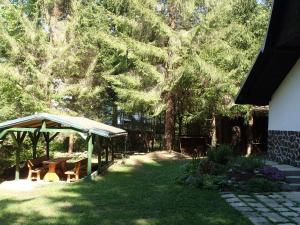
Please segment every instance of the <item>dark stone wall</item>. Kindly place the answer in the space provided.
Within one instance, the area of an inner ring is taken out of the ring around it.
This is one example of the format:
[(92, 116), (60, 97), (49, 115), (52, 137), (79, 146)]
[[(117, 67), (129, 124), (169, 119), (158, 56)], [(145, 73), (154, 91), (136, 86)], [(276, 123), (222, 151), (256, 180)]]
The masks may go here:
[(294, 131), (285, 131), (273, 130), (269, 130), (268, 133), (268, 158), (271, 160), (296, 166), (299, 166), (300, 156), (300, 132)]

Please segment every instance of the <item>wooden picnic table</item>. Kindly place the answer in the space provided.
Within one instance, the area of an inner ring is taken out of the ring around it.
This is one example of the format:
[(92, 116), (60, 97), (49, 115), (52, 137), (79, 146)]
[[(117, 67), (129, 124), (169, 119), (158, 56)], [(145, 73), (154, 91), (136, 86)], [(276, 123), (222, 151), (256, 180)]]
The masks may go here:
[(49, 168), (49, 169), (45, 176), (44, 175), (44, 180), (47, 181), (58, 181), (60, 180), (58, 174), (56, 172), (57, 166), (60, 166), (62, 171), (62, 175), (64, 174), (65, 170), (65, 164), (67, 160), (71, 159), (71, 157), (59, 157), (61, 158), (52, 159), (44, 161), (43, 160), (43, 164), (47, 164)]

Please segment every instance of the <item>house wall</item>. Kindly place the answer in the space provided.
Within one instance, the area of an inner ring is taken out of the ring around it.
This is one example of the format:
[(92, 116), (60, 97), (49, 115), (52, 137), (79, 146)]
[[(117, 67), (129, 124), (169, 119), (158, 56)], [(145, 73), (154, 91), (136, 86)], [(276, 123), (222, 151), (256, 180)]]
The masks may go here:
[(300, 160), (300, 61), (299, 59), (273, 95), (269, 105), (269, 116), (268, 139), (268, 154), (270, 159), (278, 161), (283, 163), (287, 163), (293, 165), (297, 165)]

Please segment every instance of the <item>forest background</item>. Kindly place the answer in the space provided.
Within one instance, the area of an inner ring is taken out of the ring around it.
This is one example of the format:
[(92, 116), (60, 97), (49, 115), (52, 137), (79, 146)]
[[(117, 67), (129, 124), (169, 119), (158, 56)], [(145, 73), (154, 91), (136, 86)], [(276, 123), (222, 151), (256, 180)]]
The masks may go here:
[(181, 136), (190, 123), (198, 123), (203, 125), (202, 133), (210, 135), (215, 116), (220, 115), (231, 117), (246, 115), (252, 109), (248, 106), (238, 106), (234, 104), (234, 99), (253, 62), (262, 43), (266, 32), (271, 6), (270, 0), (135, 0), (0, 0), (0, 121), (17, 118), (39, 112), (45, 112), (83, 116), (118, 126), (120, 118), (132, 120), (158, 120), (163, 124), (164, 142), (165, 149), (173, 149), (176, 136)]

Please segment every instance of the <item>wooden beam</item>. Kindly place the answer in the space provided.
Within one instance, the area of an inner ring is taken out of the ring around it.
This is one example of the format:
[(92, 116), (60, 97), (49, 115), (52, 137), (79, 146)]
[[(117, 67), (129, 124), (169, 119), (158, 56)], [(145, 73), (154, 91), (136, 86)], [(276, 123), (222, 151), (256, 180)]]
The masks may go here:
[(27, 132), (22, 132), (24, 133), (20, 132), (16, 132), (16, 135), (14, 132), (10, 132), (10, 134), (14, 142), (19, 146), (21, 146), (26, 136)]
[(54, 138), (58, 136), (60, 133), (58, 132), (56, 133), (51, 137), (49, 139), (50, 143), (53, 139), (54, 141)]
[(10, 134), (12, 138), (16, 145), (16, 152), (15, 159), (16, 163), (15, 174), (15, 180), (19, 180), (20, 164), (19, 166), (20, 160), (20, 152), (19, 143), (16, 135), (14, 134), (16, 133), (11, 132)]
[(26, 136), (27, 132), (26, 131), (21, 134), (23, 135), (20, 135), (20, 140), (22, 144)]
[(17, 137), (16, 136), (14, 132), (10, 132), (10, 135), (15, 143), (18, 145)]
[(16, 137), (18, 142), (20, 139), (22, 134), (19, 132), (15, 133), (17, 134)]
[(46, 129), (47, 127), (46, 126), (46, 122), (44, 120), (42, 123), (42, 129)]
[(24, 131), (35, 133), (33, 132), (51, 133), (77, 133), (83, 137), (85, 140), (87, 136), (87, 135), (85, 131), (81, 131), (75, 128), (70, 127), (62, 128), (25, 128), (21, 128), (16, 127), (18, 128), (9, 128), (5, 130), (1, 131), (0, 135), (0, 139), (4, 137), (8, 132), (26, 132)]
[(19, 180), (20, 176), (20, 149), (19, 145), (16, 149), (16, 161), (15, 176), (15, 180)]
[(8, 132), (8, 130), (4, 130), (0, 132), (0, 139), (4, 139)]
[(33, 157), (34, 158), (36, 158), (37, 157), (36, 152), (38, 140), (39, 140), (40, 136), (41, 133), (39, 132), (32, 132), (34, 133), (29, 132), (29, 136), (32, 143)]
[(15, 176), (15, 180), (19, 180), (20, 176), (20, 153), (22, 146), (22, 144), (26, 136), (26, 132), (20, 133), (22, 132), (17, 132), (17, 134), (16, 136), (14, 132), (10, 132), (10, 134), (12, 138), (16, 145), (16, 154), (15, 158), (16, 162)]
[(96, 135), (95, 138), (95, 147), (97, 150), (98, 161), (97, 159), (98, 167), (98, 172), (100, 172), (101, 166), (101, 160), (102, 146), (101, 147), (102, 137), (100, 140), (100, 136)]
[(77, 130), (78, 129), (70, 128), (42, 128), (38, 130), (40, 131), (38, 132), (54, 133), (52, 132), (57, 133), (85, 133)]

